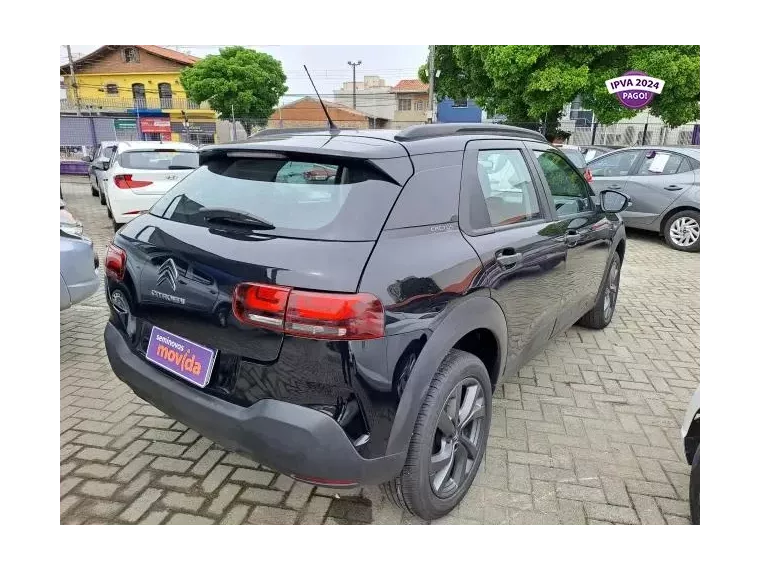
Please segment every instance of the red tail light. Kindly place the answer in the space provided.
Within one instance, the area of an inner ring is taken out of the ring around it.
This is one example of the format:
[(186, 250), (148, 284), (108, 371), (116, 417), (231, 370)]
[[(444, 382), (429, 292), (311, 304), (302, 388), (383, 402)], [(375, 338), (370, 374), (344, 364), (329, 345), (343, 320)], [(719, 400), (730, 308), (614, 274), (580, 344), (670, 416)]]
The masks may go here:
[(112, 243), (110, 243), (107, 248), (105, 266), (105, 271), (107, 276), (121, 282), (123, 280), (126, 268), (126, 252)]
[(123, 175), (115, 175), (113, 179), (114, 183), (118, 188), (123, 189), (132, 189), (144, 187), (152, 184), (152, 181), (143, 181), (133, 180), (133, 175), (129, 174)]
[(586, 168), (585, 171), (584, 176), (587, 182), (589, 182), (589, 183), (593, 181), (593, 177), (591, 172), (590, 169)]
[(242, 283), (236, 287), (233, 296), (233, 312), (241, 322), (283, 332), (289, 335), (332, 340), (358, 340), (378, 338), (384, 336), (384, 312), (382, 304), (375, 296), (366, 293), (350, 294), (320, 293), (297, 290), (286, 287), (249, 283)]

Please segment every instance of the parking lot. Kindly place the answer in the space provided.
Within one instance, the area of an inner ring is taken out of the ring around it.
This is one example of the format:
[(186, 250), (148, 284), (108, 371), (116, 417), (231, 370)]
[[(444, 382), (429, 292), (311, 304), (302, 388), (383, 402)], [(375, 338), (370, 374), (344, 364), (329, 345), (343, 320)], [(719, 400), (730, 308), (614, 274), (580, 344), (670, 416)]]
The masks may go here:
[[(485, 459), (469, 495), (450, 515), (433, 524), (688, 524), (688, 466), (684, 460), (679, 428), (688, 402), (699, 381), (699, 255), (673, 251), (656, 235), (630, 232), (616, 313), (610, 326), (601, 332), (574, 327), (551, 343), (543, 353), (520, 370), (519, 376), (504, 379), (495, 395), (491, 430)], [(293, 481), (237, 454), (229, 453), (142, 401), (112, 374), (101, 336), (108, 317), (102, 287), (94, 296), (60, 314), (60, 515), (62, 523), (227, 524), (386, 524), (421, 523), (387, 502), (377, 486), (339, 492)], [(84, 224), (85, 234), (94, 240), (100, 260), (113, 231), (105, 209), (91, 193), (85, 178), (61, 180), (68, 209)]]

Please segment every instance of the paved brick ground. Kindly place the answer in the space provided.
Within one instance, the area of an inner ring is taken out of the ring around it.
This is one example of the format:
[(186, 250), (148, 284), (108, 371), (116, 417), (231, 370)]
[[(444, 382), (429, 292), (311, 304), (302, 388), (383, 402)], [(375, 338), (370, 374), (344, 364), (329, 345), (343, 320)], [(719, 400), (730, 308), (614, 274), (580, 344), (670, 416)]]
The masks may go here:
[[(656, 236), (632, 234), (629, 240), (616, 316), (604, 332), (573, 328), (497, 389), (486, 457), (471, 491), (462, 504), (439, 524), (496, 523), (521, 524), (688, 524), (688, 471), (681, 448), (679, 426), (688, 401), (699, 380), (699, 256), (670, 251)], [(101, 336), (108, 316), (101, 290), (87, 301), (61, 313), (60, 511), (61, 523), (220, 524), (258, 523), (275, 524), (375, 524), (422, 523), (387, 503), (378, 488), (370, 487), (341, 493), (296, 482), (236, 454), (231, 455), (138, 398), (111, 373)], [(83, 221), (101, 256), (112, 231), (104, 209), (85, 185), (62, 181), (70, 210)]]

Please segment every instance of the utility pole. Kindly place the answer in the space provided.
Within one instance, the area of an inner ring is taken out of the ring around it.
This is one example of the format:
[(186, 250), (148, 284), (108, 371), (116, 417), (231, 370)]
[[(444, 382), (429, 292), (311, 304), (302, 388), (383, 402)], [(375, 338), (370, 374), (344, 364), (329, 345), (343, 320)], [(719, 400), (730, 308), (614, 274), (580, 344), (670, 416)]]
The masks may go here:
[(353, 76), (352, 91), (353, 89), (353, 109), (356, 109), (356, 67), (360, 65), (363, 61), (359, 60), (355, 62), (348, 61), (348, 65), (352, 66)]
[(434, 92), (435, 72), (434, 59), (435, 49), (435, 45), (429, 45), (429, 52), (428, 72), (429, 78), (429, 97), (430, 123), (434, 123), (436, 121), (435, 102)]
[(79, 95), (78, 86), (76, 79), (73, 60), (70, 45), (66, 45), (68, 57), (70, 68), (70, 72), (71, 82), (74, 92), (77, 111), (77, 115), (81, 117), (81, 104)]

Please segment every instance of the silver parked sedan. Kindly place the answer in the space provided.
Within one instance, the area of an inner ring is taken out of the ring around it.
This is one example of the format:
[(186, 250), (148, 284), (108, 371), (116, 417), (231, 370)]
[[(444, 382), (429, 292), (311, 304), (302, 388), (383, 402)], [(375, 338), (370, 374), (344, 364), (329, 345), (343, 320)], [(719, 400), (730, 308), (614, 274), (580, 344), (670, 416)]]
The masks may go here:
[(98, 269), (99, 261), (94, 251), (92, 241), (82, 235), (82, 225), (65, 208), (65, 203), (61, 199), (60, 232), (60, 310), (64, 310), (72, 305), (82, 301), (90, 296), (97, 290), (100, 280)]
[(616, 150), (590, 161), (589, 166), (593, 178), (592, 185), (597, 192), (608, 189), (620, 191), (630, 196), (632, 200), (631, 206), (621, 214), (626, 226), (658, 232), (664, 236), (667, 243), (675, 249), (693, 252), (700, 249), (700, 153), (697, 147), (640, 146)]

